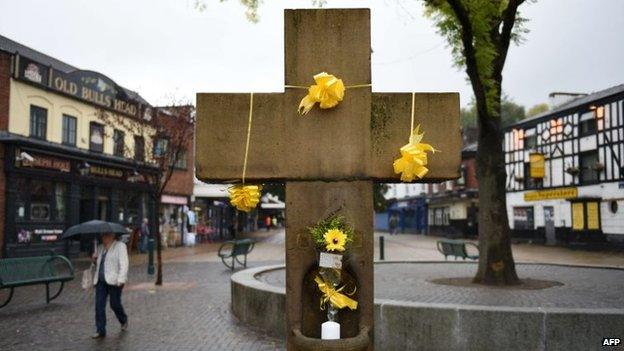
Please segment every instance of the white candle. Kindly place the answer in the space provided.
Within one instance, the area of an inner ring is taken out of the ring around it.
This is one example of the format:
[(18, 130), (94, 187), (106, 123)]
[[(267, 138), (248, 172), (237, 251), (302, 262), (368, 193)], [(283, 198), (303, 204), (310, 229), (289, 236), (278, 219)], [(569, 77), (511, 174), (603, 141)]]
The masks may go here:
[(327, 340), (331, 340), (340, 339), (340, 324), (336, 322), (331, 321), (327, 321), (322, 324), (322, 328), (321, 339)]

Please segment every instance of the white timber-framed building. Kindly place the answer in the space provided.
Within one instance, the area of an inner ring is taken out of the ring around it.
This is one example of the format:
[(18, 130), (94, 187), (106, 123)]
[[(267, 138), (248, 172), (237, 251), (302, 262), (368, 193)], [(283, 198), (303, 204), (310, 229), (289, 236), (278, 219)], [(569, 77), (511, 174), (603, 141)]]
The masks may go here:
[[(513, 237), (550, 244), (605, 243), (609, 245), (624, 245), (624, 84), (590, 94), (575, 95), (565, 94), (570, 99), (556, 106), (552, 110), (509, 126), (504, 130), (504, 145), (507, 180), (507, 210)], [(563, 95), (554, 93), (550, 99)]]

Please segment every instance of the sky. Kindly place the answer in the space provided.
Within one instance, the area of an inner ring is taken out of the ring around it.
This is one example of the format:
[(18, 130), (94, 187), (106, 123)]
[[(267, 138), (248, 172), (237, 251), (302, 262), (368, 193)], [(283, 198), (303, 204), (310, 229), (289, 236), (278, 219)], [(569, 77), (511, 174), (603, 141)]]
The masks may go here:
[[(260, 22), (255, 24), (248, 21), (239, 0), (203, 0), (206, 6), (202, 12), (196, 9), (194, 0), (105, 0), (95, 1), (73, 0), (0, 0), (0, 34), (78, 67), (103, 73), (124, 87), (137, 91), (154, 105), (194, 100), (196, 92), (283, 92), (283, 8), (312, 7), (312, 1), (265, 0), (260, 9)], [(530, 31), (522, 45), (511, 48), (504, 72), (503, 91), (516, 102), (529, 107), (548, 100), (548, 94), (553, 91), (591, 92), (624, 83), (624, 15), (624, 0), (541, 0), (521, 6), (521, 13), (531, 21), (527, 25)], [(329, 0), (324, 7), (369, 7), (372, 14), (372, 75), (373, 91), (382, 92), (419, 91), (428, 92), (459, 91), (462, 106), (466, 106), (472, 98), (472, 92), (463, 70), (453, 66), (452, 57), (443, 37), (438, 35), (432, 21), (423, 16), (422, 0)]]

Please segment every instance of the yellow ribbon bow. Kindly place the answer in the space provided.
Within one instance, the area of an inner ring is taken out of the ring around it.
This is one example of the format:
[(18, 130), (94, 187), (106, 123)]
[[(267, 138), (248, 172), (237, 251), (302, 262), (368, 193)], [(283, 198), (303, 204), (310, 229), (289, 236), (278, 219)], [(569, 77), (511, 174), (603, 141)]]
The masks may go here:
[(425, 133), (420, 132), (420, 124), (412, 132), (409, 141), (409, 143), (400, 148), (401, 157), (395, 160), (393, 164), (395, 174), (401, 173), (400, 181), (410, 182), (417, 178), (423, 178), (429, 170), (426, 166), (428, 161), (426, 152), (429, 151), (433, 153), (436, 151), (430, 144), (422, 143), (421, 142)]
[(298, 110), (301, 115), (307, 114), (318, 101), (320, 108), (325, 109), (332, 108), (342, 101), (344, 96), (345, 88), (343, 81), (325, 72), (314, 75), (314, 79), (316, 83), (308, 88), (308, 94), (301, 101)]
[[(323, 305), (329, 301), (335, 308), (340, 309), (347, 307), (353, 310), (357, 309), (358, 302), (341, 293), (344, 288), (344, 286), (336, 290), (329, 284), (324, 281), (320, 276), (316, 276), (314, 281), (318, 284), (319, 289), (323, 294), (320, 301), (321, 310), (324, 309)], [(353, 295), (355, 292), (355, 288), (352, 293), (347, 295)]]
[(259, 202), (261, 194), (262, 186), (258, 185), (244, 185), (240, 184), (230, 187), (228, 190), (231, 204), (235, 206), (239, 210), (246, 212), (249, 212), (254, 209)]

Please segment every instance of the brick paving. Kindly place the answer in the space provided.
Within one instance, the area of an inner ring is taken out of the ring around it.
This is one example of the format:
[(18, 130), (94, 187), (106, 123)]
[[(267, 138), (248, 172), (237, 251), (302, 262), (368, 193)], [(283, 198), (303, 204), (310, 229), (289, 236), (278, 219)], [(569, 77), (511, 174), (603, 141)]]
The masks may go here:
[[(176, 263), (166, 262), (164, 272), (165, 282), (177, 283), (155, 291), (146, 290), (144, 282), (151, 281), (146, 274), (144, 265), (134, 264), (130, 271), (130, 283), (123, 296), (123, 302), (129, 317), (130, 330), (122, 333), (112, 311), (107, 306), (107, 337), (103, 340), (91, 340), (90, 336), (94, 331), (94, 295), (80, 289), (79, 276), (67, 286), (61, 296), (48, 305), (45, 304), (45, 286), (38, 286), (17, 288), (10, 304), (0, 310), (0, 350), (209, 350), (283, 350), (283, 341), (240, 325), (230, 313), (230, 272), (219, 262), (192, 262)], [(81, 263), (78, 268), (84, 268), (85, 264)], [(249, 266), (260, 265), (252, 262)]]
[[(431, 283), (432, 279), (462, 277), (473, 277), (478, 267), (475, 263), (450, 262), (430, 263), (379, 263), (375, 265), (375, 298), (430, 303), (464, 304), (492, 306), (574, 308), (624, 309), (624, 295), (622, 291), (624, 279), (624, 269), (614, 269), (586, 268), (536, 264), (517, 264), (517, 270), (519, 277), (562, 282), (563, 286), (556, 286), (544, 289), (534, 290), (482, 287), (459, 287)], [(274, 270), (260, 275), (257, 278), (274, 286), (284, 286), (284, 270)]]

